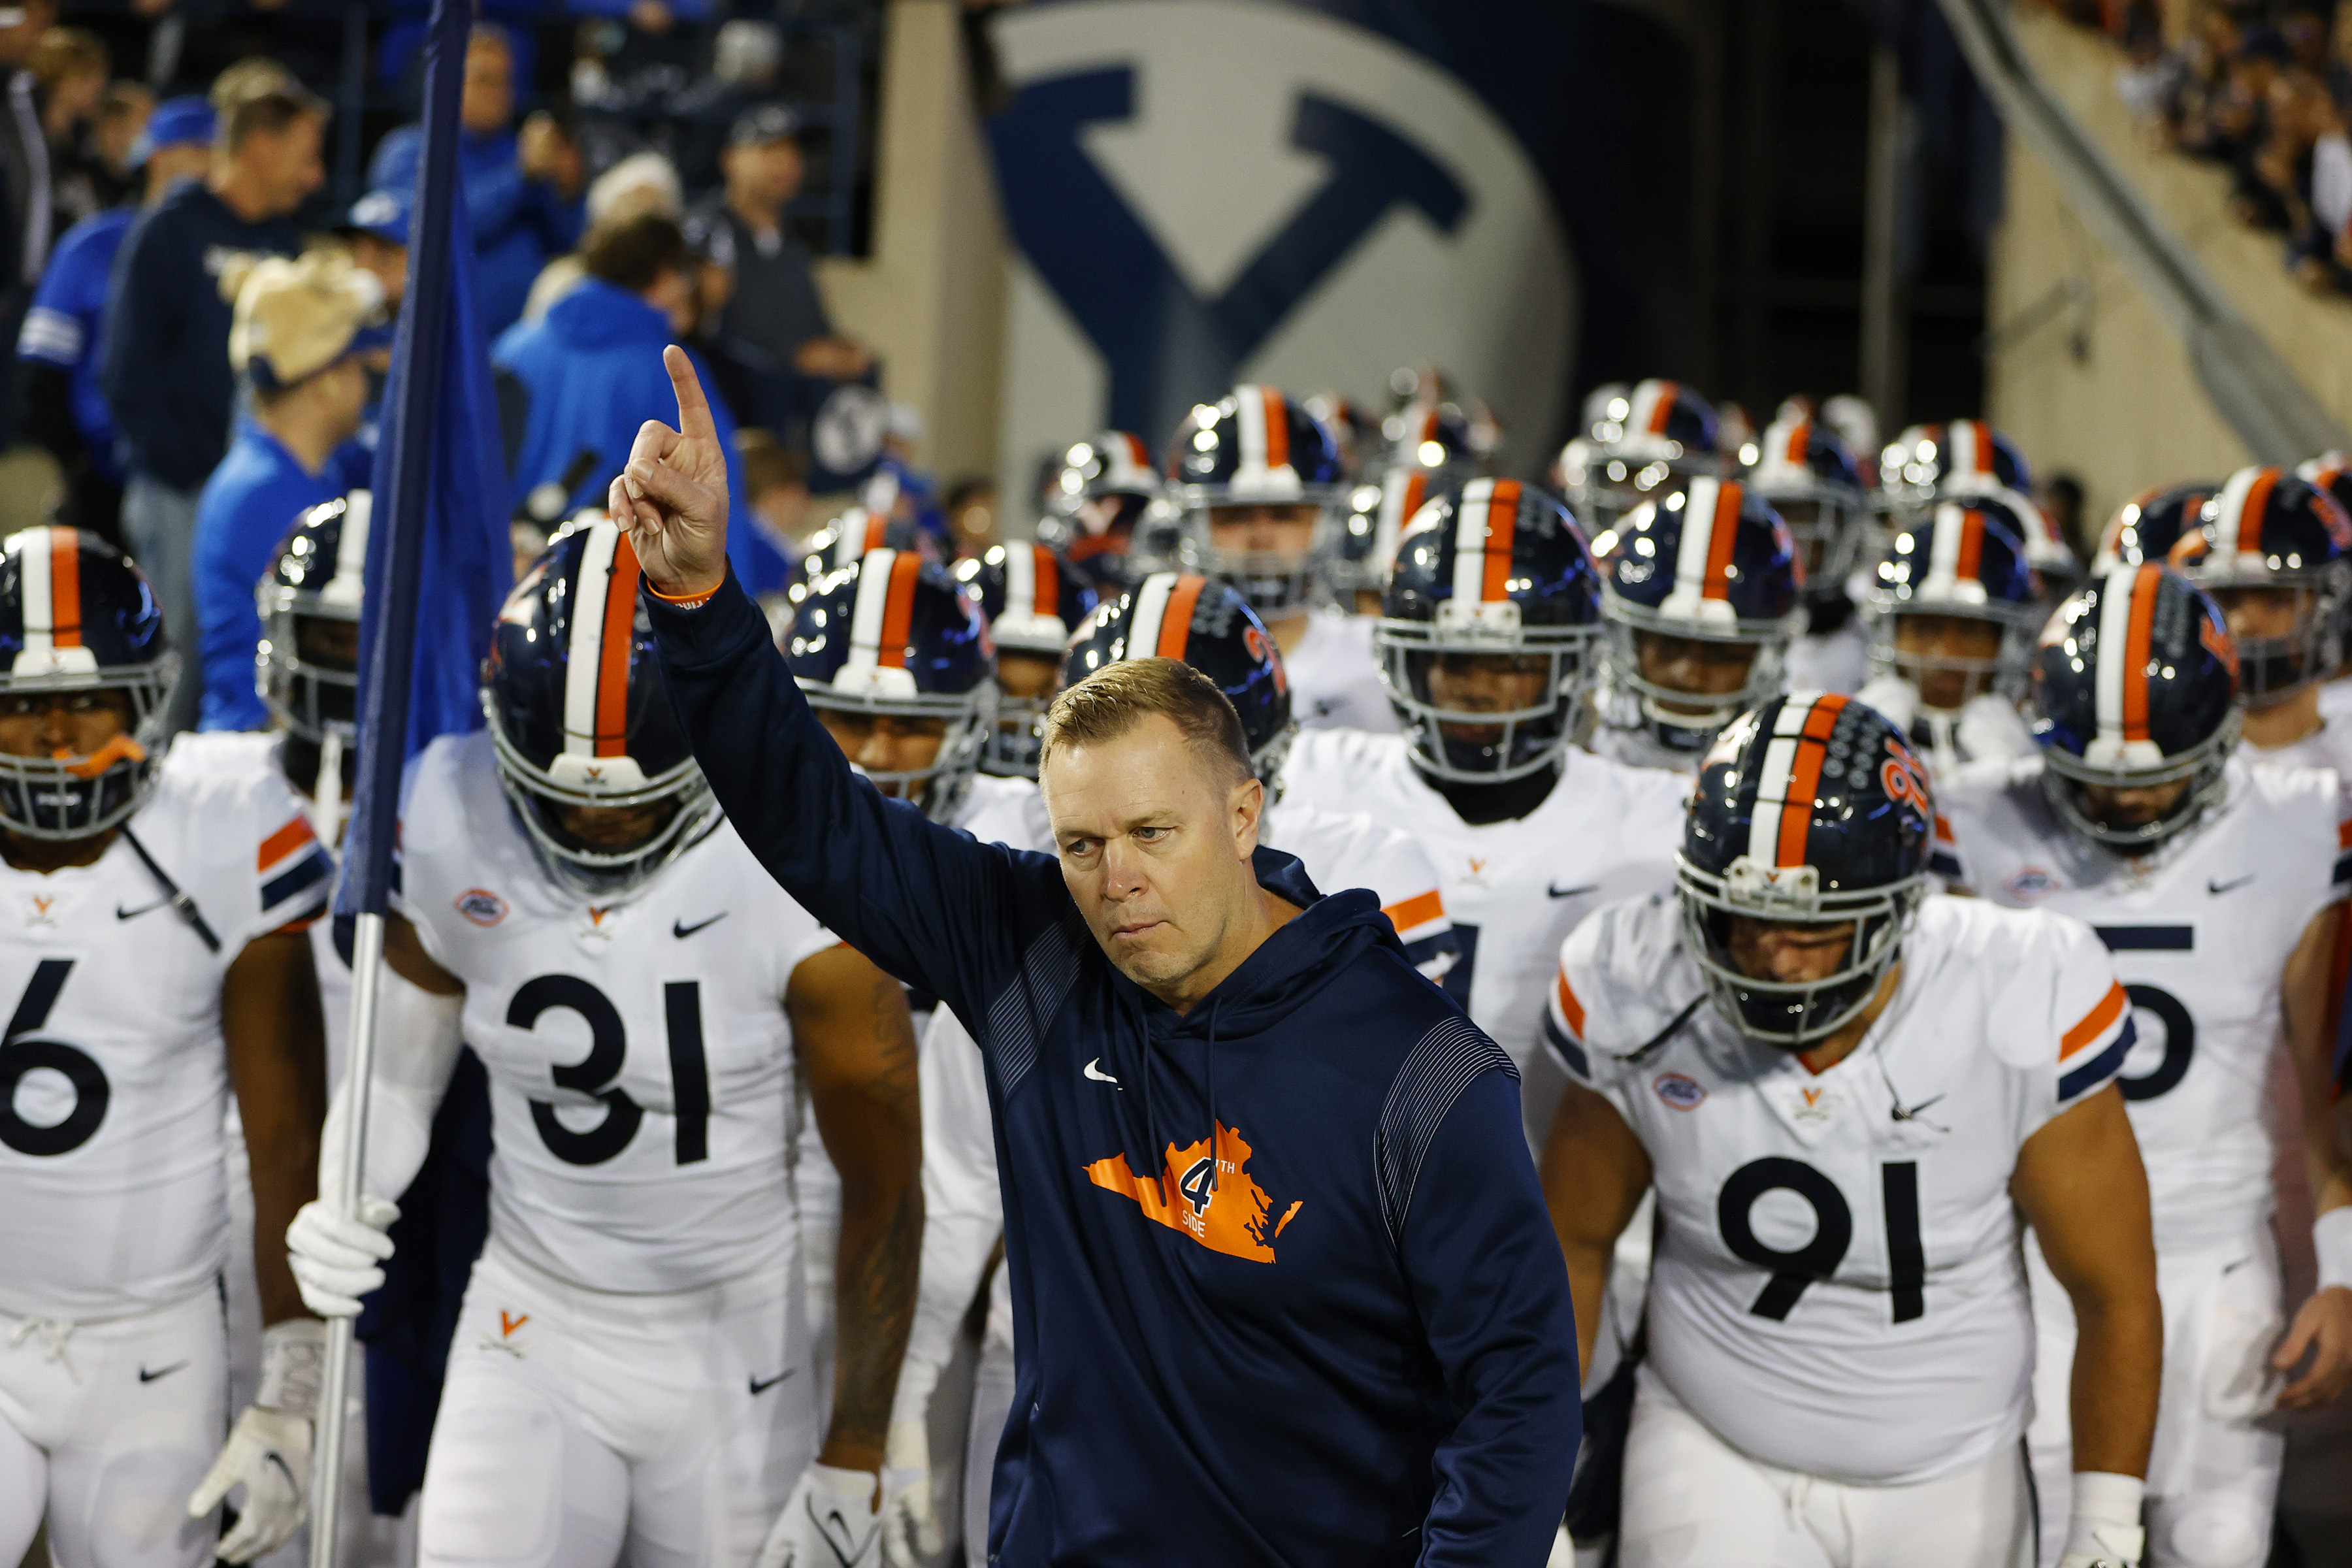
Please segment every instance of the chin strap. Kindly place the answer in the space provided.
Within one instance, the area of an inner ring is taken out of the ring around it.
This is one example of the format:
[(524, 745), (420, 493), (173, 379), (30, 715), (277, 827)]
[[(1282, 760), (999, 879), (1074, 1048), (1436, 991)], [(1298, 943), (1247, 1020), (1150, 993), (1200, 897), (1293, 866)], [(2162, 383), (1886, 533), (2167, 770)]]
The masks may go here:
[(217, 954), (222, 951), (222, 942), (206, 922), (192, 897), (185, 893), (125, 824), (119, 830), (123, 841), (131, 847), (163, 890), (174, 911), (194, 931), (210, 952)]

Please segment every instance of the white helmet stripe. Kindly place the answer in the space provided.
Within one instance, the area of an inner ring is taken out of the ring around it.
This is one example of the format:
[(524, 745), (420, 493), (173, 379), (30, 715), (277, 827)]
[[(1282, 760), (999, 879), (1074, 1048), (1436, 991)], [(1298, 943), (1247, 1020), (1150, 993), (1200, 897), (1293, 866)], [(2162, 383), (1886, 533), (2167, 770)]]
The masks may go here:
[(849, 645), (845, 663), (835, 677), (835, 684), (863, 684), (846, 681), (852, 672), (870, 671), (878, 668), (881, 637), (887, 613), (890, 584), (898, 552), (886, 547), (864, 554), (849, 631)]
[(1001, 615), (1006, 617), (1027, 617), (1034, 615), (1036, 563), (1034, 548), (1025, 542), (1005, 546), (1006, 597)]
[(1234, 479), (1237, 481), (1246, 478), (1262, 481), (1268, 472), (1268, 446), (1266, 426), (1266, 399), (1260, 386), (1245, 384), (1234, 388), (1239, 441), (1238, 463)]
[(618, 525), (602, 520), (586, 531), (578, 577), (572, 590), (563, 712), (563, 752), (593, 756), (596, 740), (596, 704), (600, 679), (606, 605), (614, 560), (620, 536)]
[(1800, 737), (1818, 693), (1792, 692), (1785, 699), (1774, 719), (1772, 735), (1760, 767), (1748, 853), (1759, 866), (1776, 867), (1784, 813)]
[(1929, 563), (1929, 570), (1921, 588), (1923, 597), (1948, 597), (1955, 584), (1966, 525), (1966, 509), (1955, 502), (1940, 502), (1934, 514)]
[(1483, 479), (1474, 481), (1465, 489), (1457, 507), (1455, 551), (1454, 564), (1454, 599), (1458, 605), (1474, 605), (1483, 601), (1486, 574), (1486, 552), (1488, 534), (1488, 514), (1493, 502), (1494, 480)]
[(1649, 434), (1659, 416), (1658, 404), (1669, 392), (1673, 384), (1656, 380), (1644, 380), (1634, 388), (1630, 403), (1629, 413), (1622, 426), (1629, 434), (1639, 435)]
[(348, 493), (332, 574), (320, 590), (320, 599), (330, 603), (357, 606), (362, 604), (364, 572), (372, 518), (372, 492), (364, 488)]
[(2122, 565), (2107, 575), (2101, 596), (2098, 638), (2099, 658), (2095, 676), (2095, 710), (2101, 750), (2117, 755), (2125, 744), (2123, 692), (2127, 663), (2126, 650), (2132, 613), (2132, 595), (2141, 573), (2137, 565)]
[(1720, 505), (1721, 481), (1713, 478), (1697, 478), (1690, 482), (1686, 494), (1675, 566), (1675, 584), (1666, 611), (1696, 618), (1706, 586), (1707, 565), (1712, 555)]
[(1128, 637), (1127, 658), (1133, 658), (1154, 657), (1160, 643), (1163, 623), (1169, 602), (1180, 574), (1164, 572), (1150, 574), (1137, 590), (1136, 604)]
[(2238, 553), (2243, 516), (2250, 491), (2269, 471), (2258, 466), (2251, 466), (2237, 470), (2228, 479), (2214, 506), (2215, 533), (2212, 549), (2216, 563)]
[(25, 653), (48, 653), (53, 647), (52, 529), (46, 526), (24, 531), (19, 556)]

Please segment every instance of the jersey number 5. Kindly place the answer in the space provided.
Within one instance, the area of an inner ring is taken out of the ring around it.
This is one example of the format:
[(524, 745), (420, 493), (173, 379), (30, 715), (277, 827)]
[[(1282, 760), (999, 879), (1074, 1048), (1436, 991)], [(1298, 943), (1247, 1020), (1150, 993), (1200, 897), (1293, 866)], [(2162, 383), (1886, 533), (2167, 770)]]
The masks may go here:
[[(1718, 1199), (1718, 1226), (1727, 1248), (1742, 1260), (1768, 1272), (1770, 1278), (1749, 1309), (1752, 1314), (1783, 1321), (1811, 1283), (1832, 1278), (1852, 1243), (1853, 1221), (1850, 1205), (1830, 1177), (1803, 1161), (1776, 1156), (1759, 1159), (1740, 1167), (1726, 1182)], [(1890, 1162), (1881, 1165), (1893, 1321), (1899, 1324), (1923, 1316), (1925, 1268), (1916, 1162)], [(1751, 1223), (1752, 1208), (1765, 1192), (1790, 1190), (1812, 1207), (1815, 1222), (1813, 1237), (1801, 1248), (1781, 1251), (1758, 1239)]]
[[(42, 1028), (75, 963), (68, 959), (47, 959), (40, 962), (0, 1037), (0, 1143), (17, 1153), (32, 1156), (60, 1156), (89, 1142), (105, 1117), (111, 1088), (100, 1066), (80, 1048), (55, 1040), (25, 1037)], [(14, 1104), (20, 1085), (28, 1073), (45, 1068), (61, 1075), (74, 1090), (74, 1106), (61, 1121), (45, 1124), (26, 1121)]]
[[(547, 1149), (559, 1159), (575, 1165), (594, 1165), (613, 1159), (625, 1149), (637, 1131), (645, 1111), (624, 1089), (613, 1086), (625, 1064), (627, 1047), (625, 1024), (612, 1002), (593, 984), (573, 975), (553, 974), (533, 978), (515, 993), (506, 1020), (509, 1026), (529, 1031), (548, 1010), (572, 1010), (588, 1026), (592, 1042), (588, 1056), (579, 1062), (550, 1069), (556, 1087), (592, 1095), (606, 1106), (604, 1120), (578, 1132), (559, 1121), (552, 1103), (530, 1100), (533, 1121)], [(683, 1165), (707, 1160), (710, 1099), (697, 981), (665, 984), (665, 1012), (675, 1107), (677, 1163)]]

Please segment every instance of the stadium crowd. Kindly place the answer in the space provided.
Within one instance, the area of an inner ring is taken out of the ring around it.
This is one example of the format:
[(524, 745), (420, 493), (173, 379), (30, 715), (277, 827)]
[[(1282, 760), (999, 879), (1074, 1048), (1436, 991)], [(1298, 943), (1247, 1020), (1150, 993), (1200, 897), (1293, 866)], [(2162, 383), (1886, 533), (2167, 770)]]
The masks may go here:
[[(349, 1489), (340, 1561), (355, 1564), (1195, 1563), (2208, 1565), (2340, 1562), (2344, 1542), (2281, 1503), (2300, 1466), (2340, 1495), (2352, 1344), (2352, 1152), (2339, 1109), (2352, 877), (2352, 470), (2340, 454), (2152, 488), (2085, 540), (2045, 511), (2019, 444), (1977, 418), (1884, 431), (1861, 399), (1793, 395), (1762, 424), (1664, 379), (1599, 387), (1542, 476), (1497, 473), (1498, 415), (1434, 366), (1399, 369), (1381, 399), (1216, 388), (1171, 432), (1075, 431), (1041, 474), (1034, 540), (1002, 539), (984, 488), (937, 493), (897, 412), (851, 506), (817, 517), (787, 383), (868, 384), (875, 355), (832, 325), (786, 216), (803, 163), (793, 112), (730, 80), (708, 159), (607, 147), (516, 102), (519, 34), (488, 5), (467, 51), (460, 171), (509, 477), (516, 585), (489, 631), (479, 731), (440, 736), (411, 763), (358, 1201), (321, 1203), (354, 1129), (340, 1095), (353, 950), (326, 910), (352, 783), (376, 399), (415, 209), (417, 134), (384, 137), (361, 198), (310, 231), (328, 111), (283, 66), (239, 60), (205, 94), (146, 103), (42, 5), (0, 30), (24, 114), (0, 130), (25, 259), (19, 414), (66, 474), (54, 518), (0, 542), (0, 1564), (41, 1530), (60, 1567), (292, 1561), (318, 1489)], [(1087, 707), (1116, 699), (1170, 724), (1161, 770), (1111, 793), (1195, 786), (1272, 935), (1210, 987), (1147, 982), (1142, 948), (1194, 910), (1078, 930), (1084, 867), (1195, 854), (1189, 816), (1076, 832), (1073, 761), (1133, 737)], [(361, 1317), (370, 1447), (313, 1475), (326, 1319)], [(687, 10), (639, 3), (614, 23), (660, 39)], [(1368, 1044), (1402, 1016), (1418, 1039), (1399, 1067)]]

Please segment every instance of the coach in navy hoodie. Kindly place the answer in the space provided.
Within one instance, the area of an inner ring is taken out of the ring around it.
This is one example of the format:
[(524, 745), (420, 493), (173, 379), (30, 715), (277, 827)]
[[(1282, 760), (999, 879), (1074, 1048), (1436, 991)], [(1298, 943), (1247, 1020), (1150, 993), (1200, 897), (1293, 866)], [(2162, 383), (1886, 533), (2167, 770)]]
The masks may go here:
[(1318, 893), (1293, 858), (1253, 845), (1260, 797), (1229, 705), (1175, 661), (1133, 660), (1066, 693), (1049, 723), (1043, 774), (1061, 858), (977, 844), (857, 779), (805, 705), (753, 604), (725, 569), (725, 458), (688, 360), (668, 350), (684, 437), (649, 426), (608, 500), (637, 543), (671, 698), (733, 827), (789, 892), (883, 968), (940, 996), (982, 1045), (995, 1122), (1020, 1370), (993, 1484), (990, 1560), (1006, 1564), (1532, 1568), (1545, 1562), (1561, 1517), (1580, 1428), (1575, 1340), (1566, 1275), (1521, 1134), (1517, 1078), (1506, 1055), (1411, 967), (1369, 892)]

